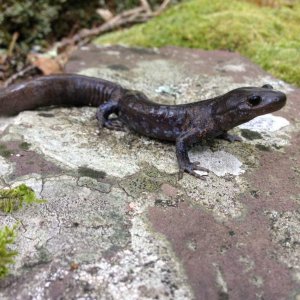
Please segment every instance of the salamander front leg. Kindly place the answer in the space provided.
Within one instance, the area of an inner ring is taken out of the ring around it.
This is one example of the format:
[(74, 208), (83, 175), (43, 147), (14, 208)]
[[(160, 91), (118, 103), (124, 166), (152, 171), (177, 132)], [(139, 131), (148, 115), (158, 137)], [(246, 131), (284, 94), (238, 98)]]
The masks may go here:
[(108, 102), (101, 104), (98, 108), (96, 115), (97, 121), (98, 119), (98, 124), (99, 128), (101, 128), (105, 127), (112, 130), (125, 131), (124, 125), (120, 120), (118, 117), (109, 119), (109, 116), (114, 113), (114, 114), (118, 114), (119, 109), (118, 108), (118, 103), (112, 100), (108, 101)]
[(186, 172), (200, 179), (205, 180), (205, 177), (200, 175), (194, 171), (197, 170), (202, 171), (209, 172), (209, 170), (200, 166), (199, 167), (199, 162), (190, 162), (190, 160), (188, 156), (188, 146), (193, 143), (202, 138), (203, 138), (204, 134), (199, 134), (199, 132), (195, 132), (191, 131), (184, 134), (179, 137), (176, 142), (176, 153), (179, 166), (179, 179), (182, 179), (183, 175), (183, 172)]

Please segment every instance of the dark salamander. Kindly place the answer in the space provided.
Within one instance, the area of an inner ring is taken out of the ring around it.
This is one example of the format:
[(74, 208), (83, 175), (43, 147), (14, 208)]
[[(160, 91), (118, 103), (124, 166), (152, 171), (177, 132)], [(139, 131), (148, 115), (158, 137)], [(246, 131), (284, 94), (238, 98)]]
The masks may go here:
[[(142, 92), (126, 89), (115, 83), (96, 78), (72, 74), (54, 75), (41, 77), (5, 88), (0, 91), (0, 116), (11, 116), (25, 110), (30, 110), (43, 106), (60, 105), (83, 106), (98, 106), (97, 115), (99, 126), (117, 130), (123, 130), (127, 127), (143, 135), (163, 140), (176, 142), (176, 152), (181, 178), (184, 171), (199, 178), (203, 178), (195, 170), (209, 171), (195, 162), (190, 162), (187, 148), (203, 139), (212, 138), (222, 138), (233, 142), (241, 139), (226, 132), (231, 129), (258, 116), (278, 110), (286, 104), (286, 95), (282, 92), (273, 90), (272, 86), (266, 84), (260, 88), (254, 87), (243, 87), (235, 89), (223, 95), (210, 99), (182, 105), (163, 105), (150, 101)], [(116, 118), (110, 118), (110, 114), (115, 114)]]

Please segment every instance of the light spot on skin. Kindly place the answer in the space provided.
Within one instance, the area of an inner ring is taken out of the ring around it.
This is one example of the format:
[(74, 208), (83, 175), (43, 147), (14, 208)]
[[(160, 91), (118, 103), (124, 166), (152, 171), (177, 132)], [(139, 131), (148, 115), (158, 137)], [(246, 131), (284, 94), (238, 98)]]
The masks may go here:
[(164, 135), (167, 137), (171, 137), (172, 136), (172, 132), (168, 131), (164, 131)]
[(156, 134), (159, 133), (160, 129), (159, 131), (159, 128), (154, 128), (152, 131), (154, 131), (152, 132)]
[(239, 128), (244, 129), (248, 129), (253, 131), (262, 132), (274, 132), (279, 130), (284, 127), (289, 125), (290, 124), (288, 120), (282, 117), (278, 116), (274, 116), (271, 114), (265, 114), (267, 115), (259, 116), (250, 121), (239, 126)]

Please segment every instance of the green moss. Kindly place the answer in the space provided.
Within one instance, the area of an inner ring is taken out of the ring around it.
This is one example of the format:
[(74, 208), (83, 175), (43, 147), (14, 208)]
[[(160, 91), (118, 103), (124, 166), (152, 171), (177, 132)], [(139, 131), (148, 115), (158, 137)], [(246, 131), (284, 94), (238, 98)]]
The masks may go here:
[(161, 184), (161, 182), (156, 180), (155, 178), (148, 177), (148, 176), (142, 173), (141, 173), (136, 176), (131, 177), (127, 179), (126, 179), (120, 183), (120, 186), (124, 188), (128, 194), (133, 195), (138, 195), (143, 192), (145, 191), (149, 192), (153, 192), (158, 190)]
[(2, 189), (1, 191), (0, 189), (0, 210), (6, 213), (10, 213), (19, 209), (23, 207), (24, 203), (27, 205), (30, 205), (34, 203), (43, 203), (47, 201), (41, 199), (37, 199), (37, 198), (34, 192), (31, 188), (26, 186), (25, 184), (22, 184), (17, 187), (12, 189), (6, 190)]
[(300, 86), (300, 31), (299, 27), (300, 21), (300, 2), (294, 2), (293, 8), (285, 7), (276, 8), (260, 7), (254, 4), (236, 0), (189, 0), (171, 8), (163, 14), (147, 23), (101, 37), (95, 40), (96, 44), (115, 43), (147, 47), (159, 47), (171, 45), (210, 50), (221, 49), (239, 52), (252, 60), (277, 77)]
[(241, 129), (241, 135), (245, 138), (249, 140), (251, 140), (262, 139), (262, 135), (258, 132), (247, 129)]
[(26, 151), (30, 149), (31, 144), (26, 142), (23, 142), (19, 144), (19, 148)]
[(265, 151), (271, 151), (271, 148), (268, 146), (261, 144), (256, 144), (255, 146), (258, 150)]
[(8, 268), (10, 264), (14, 263), (14, 259), (13, 259), (17, 254), (17, 252), (10, 249), (9, 250), (9, 245), (13, 244), (15, 240), (16, 235), (15, 231), (15, 227), (11, 228), (10, 228), (6, 226), (1, 230), (0, 231), (0, 278), (2, 278), (8, 274), (9, 268)]
[(13, 153), (11, 151), (7, 149), (6, 145), (2, 144), (0, 144), (0, 156), (4, 157), (5, 158), (11, 157), (9, 156)]
[(85, 166), (82, 166), (78, 168), (78, 173), (80, 176), (93, 178), (96, 179), (102, 179), (106, 177), (106, 173), (103, 171), (99, 171), (89, 168)]
[(138, 197), (138, 196), (146, 191), (151, 193), (158, 191), (163, 183), (168, 183), (175, 186), (178, 180), (178, 174), (169, 174), (160, 171), (146, 162), (143, 162), (141, 165), (144, 171), (135, 174), (119, 182), (120, 187), (121, 187), (130, 195), (134, 197)]
[[(0, 190), (0, 209), (6, 213), (10, 213), (19, 209), (22, 208), (24, 203), (28, 205), (35, 203), (43, 203), (46, 201), (41, 199), (37, 199), (33, 190), (25, 185), (26, 184), (22, 184), (17, 187), (13, 189), (5, 190)], [(10, 250), (10, 245), (14, 243), (16, 236), (16, 229), (17, 225), (15, 225), (11, 228), (6, 226), (2, 229), (0, 229), (0, 279), (4, 277), (8, 274), (9, 269), (9, 265), (14, 263), (14, 256), (17, 256), (17, 251)]]

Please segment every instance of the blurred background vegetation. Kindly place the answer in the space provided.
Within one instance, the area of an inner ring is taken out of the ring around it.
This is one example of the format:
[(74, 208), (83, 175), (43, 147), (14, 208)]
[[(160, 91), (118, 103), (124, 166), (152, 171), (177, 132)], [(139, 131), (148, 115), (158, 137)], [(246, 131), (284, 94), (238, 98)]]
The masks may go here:
[[(205, 49), (209, 50), (218, 49), (236, 51), (249, 58), (277, 77), (300, 86), (300, 0), (190, 0), (180, 1), (172, 1), (170, 8), (159, 16), (144, 24), (138, 25), (99, 37), (95, 42), (103, 44), (112, 43), (120, 43), (130, 45), (148, 47), (159, 47), (170, 45)], [(125, 10), (140, 5), (140, 0), (127, 0), (123, 1), (113, 0), (92, 0), (88, 1), (66, 0), (8, 0), (0, 1), (0, 54), (8, 51), (13, 39), (17, 40), (14, 47), (14, 59), (17, 64), (22, 62), (29, 50), (41, 51), (60, 39), (73, 35), (82, 28), (89, 28), (98, 26), (104, 21), (96, 11), (100, 8), (106, 8), (115, 15)], [(163, 1), (157, 0), (148, 0), (153, 9)]]
[(283, 1), (266, 1), (218, 0), (192, 0), (184, 1), (178, 5), (172, 7), (162, 15), (144, 24), (135, 26), (128, 30), (124, 30), (98, 38), (96, 43), (117, 43), (147, 47), (161, 47), (167, 45), (173, 45), (210, 50), (219, 49), (223, 50), (236, 51), (249, 58), (277, 77), (286, 81), (300, 86), (300, 1), (287, 2)]
[[(11, 41), (13, 33), (18, 32), (18, 46), (25, 50), (29, 50), (34, 45), (39, 45), (46, 46), (50, 43), (72, 34), (82, 28), (88, 28), (94, 26), (103, 22), (101, 16), (97, 13), (97, 9), (102, 8), (108, 8), (114, 15), (126, 9), (138, 6), (140, 2), (139, 0), (121, 0), (123, 1), (113, 0), (108, 1), (102, 0), (90, 0), (86, 1), (70, 0), (6, 0), (0, 2), (0, 48), (7, 48)], [(159, 3), (159, 0), (148, 0), (149, 4), (155, 5)]]

